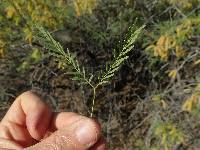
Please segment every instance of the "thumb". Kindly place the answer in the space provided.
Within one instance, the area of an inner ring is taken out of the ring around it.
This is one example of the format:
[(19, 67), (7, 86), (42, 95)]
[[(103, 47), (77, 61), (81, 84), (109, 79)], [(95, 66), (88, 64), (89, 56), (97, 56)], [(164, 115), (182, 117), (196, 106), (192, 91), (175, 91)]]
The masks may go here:
[(28, 150), (39, 150), (37, 149), (44, 150), (56, 150), (54, 149), (63, 150), (74, 150), (72, 149), (83, 150), (88, 149), (94, 145), (98, 140), (100, 137), (100, 126), (94, 121), (90, 119), (86, 118), (87, 119), (82, 119), (74, 123), (70, 126), (60, 129), (55, 132), (50, 136), (39, 143), (31, 147), (25, 149)]

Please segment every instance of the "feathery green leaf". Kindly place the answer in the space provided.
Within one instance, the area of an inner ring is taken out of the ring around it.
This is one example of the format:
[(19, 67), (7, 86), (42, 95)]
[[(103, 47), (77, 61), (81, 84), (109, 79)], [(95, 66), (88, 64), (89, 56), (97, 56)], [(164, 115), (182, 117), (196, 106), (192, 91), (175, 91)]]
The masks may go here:
[(137, 30), (134, 32), (131, 31), (131, 33), (130, 37), (126, 40), (124, 45), (123, 46), (122, 50), (118, 52), (120, 53), (118, 55), (117, 57), (116, 50), (113, 51), (114, 55), (114, 60), (107, 66), (106, 64), (106, 68), (105, 71), (101, 77), (99, 77), (99, 84), (97, 85), (101, 85), (107, 83), (111, 77), (113, 77), (116, 71), (117, 72), (120, 68), (120, 67), (124, 61), (128, 59), (129, 58), (128, 54), (132, 49), (133, 51), (134, 45), (135, 42), (142, 30), (145, 26), (140, 27), (138, 30)]
[(86, 77), (86, 74), (85, 69), (83, 66), (81, 70), (78, 61), (75, 56), (71, 54), (68, 48), (66, 53), (63, 48), (60, 44), (59, 42), (55, 41), (49, 32), (44, 30), (45, 29), (41, 27), (37, 27), (38, 32), (39, 31), (36, 38), (45, 48), (49, 50), (49, 54), (53, 56), (59, 61), (60, 61), (64, 62), (65, 66), (65, 68), (69, 70), (68, 72), (70, 73), (72, 80), (74, 80), (79, 81), (77, 82), (83, 84), (87, 84), (91, 86), (92, 86), (91, 81), (92, 79)]

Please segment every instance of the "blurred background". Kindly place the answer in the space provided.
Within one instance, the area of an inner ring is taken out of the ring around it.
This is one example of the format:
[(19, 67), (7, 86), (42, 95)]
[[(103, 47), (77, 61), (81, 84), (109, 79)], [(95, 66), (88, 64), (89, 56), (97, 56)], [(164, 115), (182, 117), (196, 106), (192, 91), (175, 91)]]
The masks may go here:
[(32, 27), (35, 23), (41, 25), (46, 29), (51, 32), (55, 39), (61, 43), (66, 50), (67, 48), (76, 55), (81, 65), (86, 66), (87, 71), (96, 74), (105, 66), (105, 62), (109, 62), (113, 57), (112, 53), (113, 49), (120, 49), (130, 26), (132, 26), (136, 29), (146, 23), (146, 27), (141, 36), (137, 41), (134, 49), (129, 58), (112, 80), (110, 84), (100, 89), (97, 94), (97, 101), (95, 107), (95, 116), (102, 125), (104, 135), (107, 139), (109, 143), (109, 149), (122, 150), (197, 150), (200, 146), (200, 0), (55, 0), (0, 0), (0, 116), (2, 117), (12, 103), (16, 96), (27, 90), (31, 90), (41, 95), (48, 104), (50, 104), (55, 111), (72, 111), (88, 116), (91, 105), (91, 89), (79, 86), (69, 78), (62, 66), (61, 62), (56, 62), (41, 45), (34, 40), (34, 32)]

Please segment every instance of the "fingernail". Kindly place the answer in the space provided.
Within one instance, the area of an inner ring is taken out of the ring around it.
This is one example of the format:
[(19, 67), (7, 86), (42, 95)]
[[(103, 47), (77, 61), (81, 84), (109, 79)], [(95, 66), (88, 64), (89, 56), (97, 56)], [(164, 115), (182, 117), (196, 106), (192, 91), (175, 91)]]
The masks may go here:
[(81, 122), (77, 127), (75, 131), (75, 132), (77, 139), (80, 143), (84, 145), (88, 148), (96, 142), (97, 138), (97, 133), (96, 128), (93, 122), (91, 121), (83, 121), (85, 122)]

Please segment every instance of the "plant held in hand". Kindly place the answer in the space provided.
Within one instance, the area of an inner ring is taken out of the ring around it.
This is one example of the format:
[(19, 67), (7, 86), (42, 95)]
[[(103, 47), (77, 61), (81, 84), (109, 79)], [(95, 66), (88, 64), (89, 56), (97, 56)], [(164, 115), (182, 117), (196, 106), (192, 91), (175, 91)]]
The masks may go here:
[(91, 87), (93, 91), (93, 96), (91, 109), (90, 116), (93, 117), (95, 103), (96, 97), (96, 92), (99, 87), (109, 83), (110, 80), (120, 68), (126, 59), (127, 60), (129, 57), (129, 52), (133, 50), (134, 46), (134, 44), (139, 35), (142, 31), (145, 26), (142, 26), (134, 32), (132, 28), (131, 27), (130, 35), (125, 42), (122, 48), (117, 53), (114, 49), (114, 52), (113, 50), (114, 58), (108, 65), (107, 64), (105, 70), (101, 71), (101, 74), (97, 76), (97, 82), (93, 82), (93, 80), (95, 76), (91, 73), (86, 73), (85, 68), (80, 66), (75, 56), (74, 56), (67, 48), (66, 53), (60, 43), (53, 39), (53, 38), (49, 32), (47, 31), (42, 27), (37, 27), (38, 33), (36, 37), (36, 38), (45, 48), (49, 50), (50, 55), (54, 56), (59, 62), (63, 62), (64, 68), (65, 68), (69, 71), (67, 73), (71, 75), (72, 80), (76, 81), (80, 84)]

